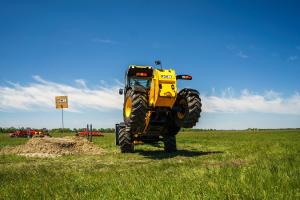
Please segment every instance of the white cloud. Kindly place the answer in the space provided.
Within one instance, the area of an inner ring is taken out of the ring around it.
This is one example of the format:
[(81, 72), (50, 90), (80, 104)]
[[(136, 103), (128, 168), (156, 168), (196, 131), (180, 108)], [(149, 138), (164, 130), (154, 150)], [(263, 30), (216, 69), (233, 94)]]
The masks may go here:
[(232, 96), (232, 90), (231, 88), (222, 93), (226, 94), (229, 90), (229, 95), (215, 96), (202, 96), (203, 106), (203, 112), (215, 112), (234, 113), (257, 112), (264, 113), (289, 114), (300, 115), (300, 97), (299, 93), (296, 93), (291, 96), (284, 98), (278, 93), (271, 90), (266, 92), (262, 95), (254, 94), (248, 90), (243, 90), (239, 96), (235, 97)]
[(281, 94), (272, 90), (268, 90), (270, 91), (265, 91), (264, 96), (265, 98), (269, 100), (277, 98), (281, 98), (280, 97)]
[[(226, 48), (230, 51), (232, 52), (237, 56), (244, 59), (248, 58), (250, 57), (246, 54), (239, 48), (235, 45), (233, 44), (228, 44), (230, 45), (226, 45)], [(251, 48), (257, 48), (253, 45), (251, 45)]]
[(237, 47), (235, 45), (231, 44), (227, 45), (226, 44), (226, 48), (229, 50), (235, 50)]
[[(6, 111), (21, 110), (26, 111), (41, 110), (48, 111), (54, 109), (54, 97), (61, 95), (69, 95), (69, 107), (68, 111), (77, 112), (83, 112), (87, 110), (121, 110), (123, 103), (123, 97), (118, 94), (118, 89), (124, 85), (116, 79), (113, 85), (102, 81), (97, 87), (92, 88), (87, 86), (86, 82), (82, 79), (75, 80), (75, 84), (72, 85), (59, 83), (48, 81), (38, 76), (33, 76), (35, 82), (25, 85), (9, 82), (9, 85), (5, 86), (0, 86), (0, 111)], [(202, 95), (203, 111), (205, 112), (218, 113), (239, 113), (256, 112), (265, 113), (288, 114), (300, 115), (300, 96), (298, 92), (288, 97), (284, 97), (279, 93), (272, 90), (267, 91), (262, 94), (256, 94), (246, 89), (242, 90), (240, 93), (236, 93), (232, 87), (230, 87), (221, 92), (221, 96), (216, 94), (215, 88), (213, 88), (211, 95)]]
[(80, 87), (86, 89), (87, 88), (86, 83), (83, 79), (79, 79), (75, 80), (75, 81), (79, 88)]
[(93, 37), (92, 42), (98, 43), (109, 44), (117, 44), (117, 42), (109, 39), (94, 38)]
[(298, 56), (289, 56), (288, 59), (288, 61), (292, 61), (290, 62), (297, 60), (298, 60)]
[(88, 88), (84, 80), (80, 79), (75, 81), (76, 82), (75, 86), (47, 81), (38, 76), (33, 76), (35, 82), (28, 85), (22, 85), (10, 82), (8, 86), (0, 86), (0, 111), (21, 110), (29, 111), (36, 110), (45, 110), (54, 109), (54, 96), (65, 95), (69, 96), (69, 111), (77, 112), (87, 109), (94, 109), (98, 110), (111, 109), (122, 109), (122, 97), (118, 94), (118, 90), (121, 86), (119, 82), (117, 82), (112, 86), (103, 86), (101, 85), (94, 89)]
[(240, 50), (237, 54), (237, 56), (238, 56), (245, 59), (246, 58), (250, 57), (241, 51)]

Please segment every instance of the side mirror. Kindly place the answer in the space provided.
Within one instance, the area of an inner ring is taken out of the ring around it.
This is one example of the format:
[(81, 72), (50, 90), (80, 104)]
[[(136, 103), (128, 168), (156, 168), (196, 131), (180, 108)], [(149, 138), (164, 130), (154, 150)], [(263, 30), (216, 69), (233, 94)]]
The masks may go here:
[(123, 95), (124, 90), (123, 89), (119, 89), (119, 95)]
[(156, 60), (155, 63), (155, 65), (161, 65), (161, 61), (160, 60)]
[(178, 75), (177, 74), (176, 79), (187, 80), (192, 80), (192, 76), (188, 75)]

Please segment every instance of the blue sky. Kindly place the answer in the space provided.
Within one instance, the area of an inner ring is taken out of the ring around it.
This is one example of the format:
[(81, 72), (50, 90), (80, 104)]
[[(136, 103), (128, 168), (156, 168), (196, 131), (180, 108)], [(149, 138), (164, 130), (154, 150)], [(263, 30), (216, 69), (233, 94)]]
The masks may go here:
[(130, 64), (138, 64), (153, 65), (155, 59), (161, 59), (165, 68), (175, 68), (178, 73), (188, 73), (194, 76), (192, 81), (179, 83), (180, 87), (191, 87), (199, 90), (203, 99), (204, 112), (197, 128), (222, 128), (226, 129), (256, 127), (268, 128), (291, 127), (300, 127), (300, 86), (299, 82), (300, 72), (300, 3), (296, 1), (125, 1), (73, 1), (0, 1), (0, 126), (60, 127), (60, 112), (54, 109), (53, 95), (70, 95), (70, 108), (65, 115), (66, 127), (82, 127), (88, 122), (98, 127), (111, 127), (122, 118), (121, 104), (123, 100), (116, 93), (118, 87), (122, 85), (125, 68)]

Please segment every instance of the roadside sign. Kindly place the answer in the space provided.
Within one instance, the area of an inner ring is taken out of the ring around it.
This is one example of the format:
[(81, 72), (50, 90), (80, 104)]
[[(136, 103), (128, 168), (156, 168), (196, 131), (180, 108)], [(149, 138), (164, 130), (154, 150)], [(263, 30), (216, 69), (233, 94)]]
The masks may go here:
[(56, 96), (55, 99), (56, 105), (56, 109), (59, 109), (68, 108), (68, 96)]
[(64, 117), (63, 112), (64, 108), (68, 108), (68, 96), (57, 96), (55, 97), (56, 109), (61, 109), (62, 113), (62, 131), (64, 134)]

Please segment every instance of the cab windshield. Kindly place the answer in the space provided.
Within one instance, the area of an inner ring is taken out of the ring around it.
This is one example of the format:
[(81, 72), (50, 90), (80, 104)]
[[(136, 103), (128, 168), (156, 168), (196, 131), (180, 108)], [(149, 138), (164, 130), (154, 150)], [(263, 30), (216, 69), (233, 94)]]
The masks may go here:
[(146, 88), (150, 88), (150, 86), (151, 80), (149, 79), (131, 78), (129, 80), (129, 86), (136, 86), (136, 85), (145, 87)]

